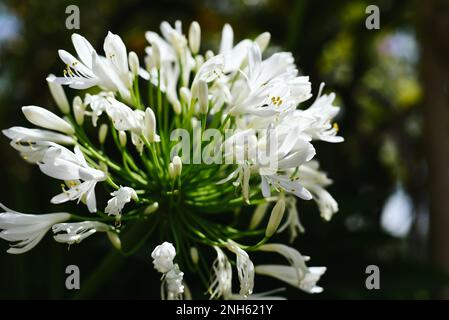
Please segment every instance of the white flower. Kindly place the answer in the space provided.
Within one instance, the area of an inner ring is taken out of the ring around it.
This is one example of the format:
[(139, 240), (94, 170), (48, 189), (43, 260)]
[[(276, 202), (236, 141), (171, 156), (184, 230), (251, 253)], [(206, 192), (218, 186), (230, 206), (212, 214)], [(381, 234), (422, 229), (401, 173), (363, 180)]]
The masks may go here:
[(250, 114), (267, 117), (270, 117), (278, 113), (294, 110), (299, 103), (311, 98), (311, 86), (308, 77), (297, 77), (298, 71), (294, 65), (293, 58), (290, 53), (276, 53), (267, 59), (262, 61), (260, 49), (258, 45), (254, 44), (248, 47), (248, 67), (244, 79), (235, 85), (232, 91), (233, 100), (232, 107), (229, 112), (233, 115)]
[(85, 111), (86, 114), (91, 115), (92, 119), (92, 124), (96, 128), (98, 119), (102, 114), (111, 104), (110, 99), (114, 99), (114, 95), (110, 92), (102, 92), (96, 95), (86, 94), (84, 102), (84, 105), (89, 106), (92, 112)]
[(297, 274), (297, 270), (293, 267), (289, 266), (277, 265), (258, 265), (255, 269), (257, 274), (270, 276), (287, 283), (293, 286), (303, 290), (309, 293), (320, 293), (324, 289), (316, 285), (322, 275), (325, 273), (326, 269), (325, 267), (314, 267), (308, 268), (308, 272), (304, 277), (298, 284)]
[(109, 215), (120, 216), (122, 210), (126, 203), (128, 203), (132, 200), (130, 199), (137, 200), (138, 198), (135, 190), (129, 187), (121, 187), (110, 194), (114, 197), (109, 200), (106, 209), (105, 207), (105, 212)]
[(162, 300), (178, 300), (182, 299), (184, 291), (183, 278), (184, 273), (180, 270), (178, 264), (174, 264), (172, 268), (167, 272), (165, 273), (164, 278), (162, 285)]
[(193, 21), (190, 26), (189, 31), (189, 44), (191, 51), (193, 54), (197, 54), (199, 50), (200, 46), (201, 38), (201, 29), (199, 23), (195, 21)]
[(36, 106), (22, 106), (22, 111), (29, 122), (40, 127), (57, 131), (71, 135), (75, 133), (75, 131), (71, 124), (70, 124), (53, 113), (43, 108)]
[(258, 250), (262, 251), (279, 253), (289, 261), (290, 266), (278, 265), (262, 265), (256, 266), (255, 273), (271, 276), (310, 293), (317, 293), (322, 291), (322, 288), (316, 286), (316, 283), (322, 274), (326, 271), (326, 267), (307, 267), (305, 262), (311, 258), (303, 256), (295, 249), (282, 244), (266, 244), (259, 247)]
[(0, 238), (13, 243), (7, 252), (13, 254), (18, 254), (26, 252), (36, 246), (53, 225), (70, 219), (70, 214), (66, 213), (57, 213), (36, 215), (19, 213), (8, 208), (1, 204), (0, 206), (5, 212), (0, 213)]
[(8, 129), (3, 130), (2, 133), (14, 142), (19, 142), (26, 143), (30, 144), (39, 141), (48, 141), (60, 144), (71, 145), (75, 143), (75, 141), (72, 137), (46, 130), (38, 129), (34, 129), (16, 126)]
[(75, 243), (79, 243), (86, 238), (93, 234), (97, 232), (106, 232), (110, 230), (110, 227), (106, 224), (96, 221), (82, 221), (84, 222), (70, 223), (59, 223), (52, 226), (52, 230), (54, 234), (54, 239), (58, 242), (62, 243), (66, 243), (70, 245)]
[(285, 200), (281, 197), (277, 202), (273, 208), (268, 223), (265, 234), (266, 237), (271, 237), (277, 230), (281, 222), (284, 215), (285, 209)]
[[(90, 167), (87, 163), (79, 147), (75, 145), (74, 153), (62, 146), (55, 145), (49, 147), (42, 160), (38, 165), (43, 173), (53, 178), (66, 181), (69, 186), (69, 190), (65, 190), (60, 194), (52, 198), (51, 202), (56, 204), (72, 200), (80, 200), (85, 199), (88, 208), (90, 212), (96, 212), (96, 206), (95, 187), (97, 182), (106, 180), (107, 176), (104, 172)], [(83, 182), (78, 181), (80, 178)]]
[(222, 297), (226, 299), (232, 295), (232, 267), (227, 257), (219, 247), (213, 246), (217, 253), (217, 257), (214, 262), (212, 266), (212, 276), (211, 283), (209, 287), (210, 299), (218, 298)]
[(226, 246), (228, 250), (236, 254), (236, 264), (240, 286), (240, 295), (246, 297), (252, 294), (254, 285), (254, 266), (247, 253), (242, 249), (234, 242), (232, 240), (228, 240), (228, 242)]
[(328, 142), (337, 143), (345, 141), (342, 137), (338, 136), (337, 137), (338, 127), (336, 123), (332, 124), (331, 122), (335, 116), (339, 113), (340, 108), (335, 106), (332, 104), (335, 98), (335, 93), (320, 95), (324, 85), (323, 83), (315, 101), (307, 110), (295, 110), (290, 120), (286, 121), (293, 125), (297, 124), (301, 126), (301, 123), (307, 123), (306, 125), (302, 125), (302, 132), (309, 135), (311, 139), (316, 139)]
[(299, 214), (296, 205), (297, 202), (295, 197), (291, 196), (288, 196), (285, 198), (287, 214), (287, 218), (284, 224), (278, 229), (278, 233), (283, 232), (288, 226), (290, 235), (290, 242), (294, 241), (298, 235), (298, 232), (304, 232), (304, 228), (301, 223), (299, 219)]
[(336, 212), (338, 212), (338, 204), (328, 191), (323, 188), (332, 184), (332, 180), (328, 178), (326, 174), (320, 171), (319, 170), (319, 163), (316, 161), (312, 161), (300, 167), (298, 172), (298, 176), (302, 183), (312, 194), (313, 198), (318, 205), (321, 215), (325, 220), (329, 221)]
[(119, 37), (109, 32), (105, 39), (104, 46), (106, 57), (99, 56), (87, 39), (77, 34), (72, 34), (72, 41), (79, 58), (79, 60), (63, 49), (58, 51), (61, 60), (68, 66), (64, 73), (64, 77), (54, 79), (62, 84), (67, 85), (75, 89), (85, 89), (94, 86), (99, 86), (107, 90), (118, 91), (125, 100), (130, 100), (130, 93), (129, 89), (131, 85), (130, 71), (128, 69), (127, 55), (125, 46)]
[(176, 255), (176, 251), (173, 245), (167, 241), (156, 247), (153, 251), (151, 255), (153, 259), (153, 263), (156, 270), (162, 273), (165, 273), (169, 271), (173, 268), (173, 260)]
[(70, 111), (70, 106), (64, 91), (61, 85), (55, 81), (56, 77), (52, 74), (51, 74), (46, 78), (51, 93), (53, 97), (53, 98), (60, 109), (64, 114), (68, 114)]
[(145, 111), (144, 123), (145, 123), (144, 129), (144, 133), (147, 138), (149, 142), (158, 142), (160, 141), (160, 137), (156, 133), (156, 120), (155, 115), (152, 109), (148, 107)]

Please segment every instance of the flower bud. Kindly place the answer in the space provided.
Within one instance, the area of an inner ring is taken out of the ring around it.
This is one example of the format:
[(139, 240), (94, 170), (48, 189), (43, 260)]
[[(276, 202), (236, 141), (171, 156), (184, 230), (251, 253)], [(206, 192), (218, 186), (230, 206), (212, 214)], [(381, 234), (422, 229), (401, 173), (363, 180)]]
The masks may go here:
[(137, 54), (133, 51), (130, 51), (128, 57), (128, 58), (130, 69), (135, 78), (136, 77), (138, 76), (139, 68), (140, 68), (139, 61)]
[(177, 177), (181, 175), (182, 169), (182, 161), (180, 157), (178, 156), (174, 156), (172, 162), (173, 164), (175, 177)]
[(256, 37), (256, 38), (254, 42), (258, 45), (261, 53), (266, 49), (269, 43), (271, 36), (269, 32), (265, 32)]
[(100, 126), (99, 133), (99, 140), (100, 144), (103, 144), (105, 141), (107, 134), (108, 130), (108, 126), (107, 124), (103, 124)]
[(267, 237), (271, 237), (277, 230), (280, 224), (284, 214), (285, 210), (285, 202), (283, 198), (279, 199), (275, 206), (273, 208), (270, 217), (266, 230), (265, 235)]
[(152, 54), (153, 54), (152, 58), (154, 65), (157, 69), (160, 69), (161, 65), (161, 54), (160, 49), (158, 44), (155, 41), (151, 43), (152, 47)]
[(197, 264), (199, 260), (199, 255), (198, 250), (197, 248), (192, 246), (190, 249), (190, 253), (192, 261), (195, 264)]
[(148, 107), (145, 111), (144, 124), (145, 122), (144, 132), (149, 142), (159, 141), (159, 136), (156, 135), (156, 120), (155, 115), (152, 109)]
[(201, 35), (201, 31), (199, 23), (195, 21), (191, 23), (189, 30), (188, 38), (189, 40), (189, 45), (192, 53), (194, 54), (198, 53), (200, 47)]
[(172, 103), (172, 106), (175, 113), (176, 114), (178, 115), (181, 114), (182, 110), (181, 104), (179, 100), (178, 99), (174, 99)]
[(191, 95), (192, 97), (190, 90), (186, 87), (181, 87), (180, 90), (180, 97), (183, 104), (189, 105), (191, 100)]
[(155, 202), (145, 208), (144, 213), (144, 215), (149, 215), (157, 211), (159, 207), (159, 206), (158, 202)]
[(195, 61), (194, 70), (197, 71), (199, 70), (204, 63), (204, 57), (201, 55), (196, 55), (195, 57)]
[(73, 100), (73, 110), (75, 118), (76, 123), (81, 126), (82, 124), (83, 126), (85, 111), (85, 106), (82, 101), (82, 99), (78, 96), (76, 96)]
[(206, 82), (201, 80), (198, 83), (198, 97), (200, 109), (200, 113), (205, 114), (207, 114), (208, 110), (208, 87)]
[(108, 238), (112, 244), (117, 250), (121, 250), (121, 241), (118, 235), (115, 231), (109, 230), (108, 229), (107, 234)]
[(52, 74), (50, 74), (46, 79), (51, 93), (53, 98), (55, 101), (57, 105), (63, 114), (68, 114), (70, 111), (70, 107), (65, 93), (61, 84), (55, 82), (56, 77)]
[(44, 128), (62, 132), (70, 135), (75, 133), (75, 131), (71, 124), (59, 117), (53, 113), (43, 108), (36, 106), (22, 106), (22, 111), (29, 122), (37, 126)]
[(170, 164), (169, 162), (168, 171), (170, 178), (174, 180), (176, 177), (174, 166), (175, 165), (171, 162)]
[(214, 51), (208, 50), (207, 50), (205, 54), (205, 59), (206, 61), (210, 59), (216, 55), (212, 52)]
[(123, 147), (125, 147), (127, 142), (127, 136), (125, 131), (119, 131), (118, 134), (120, 145)]

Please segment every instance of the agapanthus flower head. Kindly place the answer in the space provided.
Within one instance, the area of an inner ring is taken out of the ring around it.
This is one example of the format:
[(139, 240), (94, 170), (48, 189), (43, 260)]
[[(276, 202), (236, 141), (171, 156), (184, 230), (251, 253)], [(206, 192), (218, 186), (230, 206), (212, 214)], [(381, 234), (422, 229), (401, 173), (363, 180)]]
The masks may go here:
[[(160, 33), (147, 31), (144, 36), (147, 41), (144, 58), (128, 48), (118, 34), (106, 33), (101, 54), (83, 35), (73, 34), (71, 38), (75, 53), (59, 50), (58, 55), (64, 63), (63, 71), (47, 77), (48, 87), (62, 116), (38, 106), (24, 106), (22, 110), (27, 120), (38, 128), (12, 127), (2, 131), (25, 160), (38, 166), (44, 174), (59, 181), (63, 191), (49, 200), (56, 205), (71, 201), (73, 214), (26, 215), (6, 209), (0, 216), (0, 237), (13, 243), (10, 253), (22, 253), (34, 247), (49, 229), (53, 230), (56, 241), (73, 245), (100, 231), (107, 235), (114, 247), (127, 255), (137, 251), (142, 244), (164, 241), (151, 252), (154, 268), (162, 274), (161, 294), (166, 299), (188, 298), (191, 294), (184, 281), (199, 276), (212, 298), (237, 299), (264, 298), (274, 292), (253, 294), (257, 274), (269, 275), (311, 293), (322, 290), (315, 285), (326, 268), (305, 266), (307, 259), (294, 249), (281, 244), (270, 244), (270, 239), (287, 229), (293, 241), (303, 229), (296, 208), (299, 199), (315, 201), (323, 218), (328, 221), (338, 210), (337, 202), (326, 189), (333, 182), (318, 168), (315, 140), (335, 143), (343, 141), (334, 119), (341, 108), (334, 105), (335, 94), (322, 94), (323, 85), (313, 103), (305, 102), (313, 96), (309, 77), (300, 73), (290, 52), (267, 53), (271, 35), (266, 31), (253, 39), (235, 40), (232, 26), (224, 24), (220, 44), (207, 49), (199, 23), (194, 22), (187, 28), (178, 20), (173, 24), (161, 22)], [(259, 255), (277, 251), (288, 260), (289, 265), (253, 265)], [(252, 220), (243, 213), (242, 206), (255, 209)], [(76, 91), (70, 103), (63, 89), (68, 87)], [(232, 291), (233, 272), (240, 286), (237, 292)], [(218, 256), (214, 261), (206, 261), (207, 249)]]

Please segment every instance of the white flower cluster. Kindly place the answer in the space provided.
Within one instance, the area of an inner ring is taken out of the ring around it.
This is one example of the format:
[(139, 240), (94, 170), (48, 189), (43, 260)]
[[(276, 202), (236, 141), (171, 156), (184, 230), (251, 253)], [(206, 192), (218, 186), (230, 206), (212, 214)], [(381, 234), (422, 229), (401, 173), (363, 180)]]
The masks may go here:
[(172, 300), (178, 300), (183, 298), (184, 288), (183, 281), (183, 277), (184, 273), (180, 271), (178, 264), (175, 264), (173, 261), (176, 255), (176, 251), (172, 243), (165, 242), (156, 247), (153, 251), (151, 255), (153, 259), (153, 263), (155, 268), (158, 272), (163, 273), (162, 279), (163, 281), (161, 290), (163, 299)]
[[(164, 21), (160, 26), (161, 36), (149, 30), (144, 36), (148, 42), (143, 69), (135, 52), (128, 52), (121, 38), (109, 32), (104, 41), (102, 56), (82, 35), (72, 34), (72, 40), (76, 55), (59, 49), (59, 56), (66, 66), (62, 77), (48, 75), (47, 80), (52, 96), (64, 117), (37, 106), (24, 106), (22, 111), (28, 121), (39, 128), (13, 127), (2, 131), (25, 160), (38, 166), (43, 173), (62, 182), (62, 192), (51, 199), (54, 205), (70, 201), (82, 202), (94, 216), (63, 213), (40, 215), (22, 214), (3, 207), (6, 212), (0, 214), (0, 237), (12, 243), (11, 253), (23, 253), (34, 247), (51, 228), (57, 241), (69, 244), (77, 243), (96, 232), (105, 232), (115, 247), (121, 250), (120, 227), (131, 220), (151, 220), (160, 234), (177, 241), (179, 264), (182, 268), (203, 258), (198, 252), (192, 262), (188, 257), (191, 243), (208, 246), (216, 251), (217, 258), (213, 265), (209, 291), (212, 298), (251, 298), (264, 297), (253, 293), (255, 274), (269, 275), (311, 293), (321, 292), (316, 283), (325, 270), (324, 266), (307, 268), (305, 263), (308, 259), (294, 249), (281, 244), (267, 244), (268, 239), (288, 229), (292, 242), (303, 229), (296, 206), (297, 198), (315, 201), (324, 220), (329, 220), (338, 210), (338, 204), (326, 189), (332, 182), (319, 168), (313, 143), (318, 140), (334, 143), (343, 141), (334, 118), (340, 110), (334, 104), (335, 94), (322, 94), (323, 85), (314, 101), (305, 108), (300, 105), (312, 97), (310, 78), (300, 75), (290, 52), (279, 52), (267, 57), (262, 56), (270, 41), (270, 33), (264, 32), (253, 40), (246, 39), (234, 44), (233, 30), (228, 24), (224, 26), (217, 54), (210, 50), (201, 55), (201, 30), (198, 22), (192, 22), (186, 36), (179, 20), (173, 26)], [(173, 244), (165, 242), (152, 252), (154, 267), (163, 274), (163, 294), (168, 299), (178, 299), (184, 296), (183, 272), (173, 261), (176, 254)], [(291, 265), (253, 265), (248, 253), (276, 252), (286, 257)], [(248, 222), (245, 216), (239, 217), (244, 223), (232, 225), (229, 213), (242, 206), (257, 206), (247, 229), (240, 228)], [(233, 253), (240, 286), (239, 294), (232, 293), (232, 266), (223, 248)], [(97, 93), (78, 94), (70, 104), (61, 85), (80, 90), (95, 87)], [(186, 131), (188, 149), (180, 151), (171, 134), (178, 129)], [(97, 205), (96, 186), (101, 184), (112, 197), (104, 204)], [(196, 155), (218, 154), (218, 163), (195, 162)], [(245, 245), (234, 242), (244, 236), (261, 237), (254, 245)], [(223, 214), (225, 223), (218, 223), (210, 213)], [(215, 130), (220, 136), (208, 136), (208, 129)], [(189, 270), (208, 271), (190, 266)], [(193, 154), (194, 162), (185, 161)]]

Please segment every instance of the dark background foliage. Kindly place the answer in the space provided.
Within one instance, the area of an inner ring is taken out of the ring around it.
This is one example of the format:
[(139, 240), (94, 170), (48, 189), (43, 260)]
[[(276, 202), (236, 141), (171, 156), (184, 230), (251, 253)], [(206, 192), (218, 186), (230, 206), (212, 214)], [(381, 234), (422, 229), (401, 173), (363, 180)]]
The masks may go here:
[[(210, 0), (192, 1), (171, 0), (87, 1), (17, 1), (0, 1), (0, 128), (27, 124), (19, 109), (24, 105), (34, 104), (56, 110), (44, 78), (50, 73), (61, 74), (64, 67), (57, 56), (59, 47), (72, 52), (70, 37), (72, 30), (65, 29), (66, 5), (78, 4), (81, 14), (81, 32), (100, 52), (104, 37), (109, 30), (122, 36), (128, 48), (143, 56), (146, 43), (144, 36), (145, 30), (158, 30), (161, 21), (182, 20), (185, 31), (191, 21), (197, 20), (202, 28), (202, 48), (217, 48), (223, 23), (229, 22), (234, 28), (236, 40), (246, 37), (253, 38), (265, 30), (272, 34), (271, 50), (292, 50), (301, 72), (310, 76), (315, 96), (321, 81), (326, 83), (326, 91), (335, 91), (342, 110), (338, 120), (345, 143), (336, 145), (320, 143), (317, 147), (321, 166), (335, 182), (330, 190), (339, 203), (340, 211), (329, 223), (323, 222), (314, 203), (299, 201), (299, 212), (306, 231), (294, 244), (302, 253), (312, 257), (311, 265), (325, 265), (329, 269), (320, 282), (325, 289), (322, 294), (310, 296), (288, 287), (287, 296), (294, 299), (350, 298), (424, 299), (448, 296), (444, 290), (448, 282), (449, 258), (449, 220), (447, 165), (449, 161), (449, 147), (447, 130), (449, 33), (448, 1), (377, 1), (381, 18), (381, 30), (367, 30), (365, 25), (367, 1)], [(150, 241), (133, 256), (122, 258), (110, 254), (111, 248), (105, 237), (94, 237), (70, 248), (54, 242), (49, 235), (35, 249), (21, 256), (7, 255), (7, 243), (0, 242), (0, 298), (159, 298), (159, 275), (154, 272), (149, 255), (156, 242)], [(0, 137), (1, 202), (21, 212), (49, 212), (74, 208), (71, 204), (58, 207), (49, 205), (49, 199), (59, 191), (59, 185), (22, 160), (8, 145), (8, 139)], [(65, 267), (70, 264), (79, 265), (81, 272), (81, 291), (75, 292), (65, 289)], [(380, 266), (381, 290), (367, 290), (365, 268), (372, 264)], [(256, 282), (256, 292), (284, 285), (265, 278)], [(197, 299), (204, 293), (192, 281), (191, 285)]]

